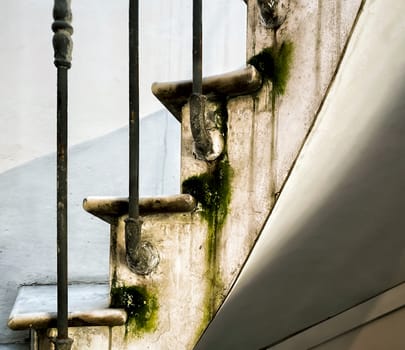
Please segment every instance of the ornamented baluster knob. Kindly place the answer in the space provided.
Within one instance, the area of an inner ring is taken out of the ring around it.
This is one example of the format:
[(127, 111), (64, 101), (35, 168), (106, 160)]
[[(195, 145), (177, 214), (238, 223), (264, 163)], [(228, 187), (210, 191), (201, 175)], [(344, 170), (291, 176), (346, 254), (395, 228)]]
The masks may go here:
[(52, 28), (53, 32), (55, 33), (53, 37), (54, 57), (54, 63), (56, 67), (69, 69), (71, 67), (72, 53), (73, 42), (72, 41), (71, 36), (73, 33), (73, 28), (71, 24), (72, 18), (71, 4), (71, 0), (55, 0), (53, 11), (54, 23), (53, 21)]

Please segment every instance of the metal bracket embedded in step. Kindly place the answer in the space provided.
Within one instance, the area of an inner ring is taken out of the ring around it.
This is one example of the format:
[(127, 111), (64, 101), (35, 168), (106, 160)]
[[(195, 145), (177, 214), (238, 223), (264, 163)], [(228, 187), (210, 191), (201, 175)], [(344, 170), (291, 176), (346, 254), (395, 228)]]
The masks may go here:
[(127, 263), (130, 270), (140, 275), (149, 275), (156, 268), (160, 261), (159, 253), (155, 247), (149, 241), (141, 240), (142, 224), (142, 219), (139, 217), (136, 219), (128, 217), (125, 221), (125, 235), (126, 257)]
[(218, 158), (221, 154), (224, 148), (224, 137), (220, 130), (220, 117), (217, 112), (217, 111), (222, 109), (221, 102), (208, 101), (206, 96), (193, 93), (190, 98), (190, 126), (194, 141), (194, 154), (196, 158), (201, 160), (212, 161)]
[(125, 219), (125, 235), (126, 257), (127, 264), (130, 270), (140, 275), (148, 275), (152, 273), (159, 263), (160, 259), (158, 251), (149, 241), (141, 240), (142, 222), (141, 218), (136, 219), (130, 218)]
[(215, 160), (221, 153), (224, 147), (224, 141), (221, 129), (222, 129), (220, 112), (226, 109), (225, 104), (228, 98), (250, 94), (259, 90), (262, 85), (262, 79), (260, 74), (255, 67), (249, 65), (245, 68), (224, 74), (209, 77), (202, 79), (202, 94), (192, 94), (192, 88), (193, 84), (191, 80), (187, 81), (155, 83), (152, 86), (152, 92), (176, 118), (180, 123), (182, 120), (182, 109), (185, 104), (190, 103), (190, 124), (191, 130), (195, 144), (194, 153), (197, 158), (209, 161)]

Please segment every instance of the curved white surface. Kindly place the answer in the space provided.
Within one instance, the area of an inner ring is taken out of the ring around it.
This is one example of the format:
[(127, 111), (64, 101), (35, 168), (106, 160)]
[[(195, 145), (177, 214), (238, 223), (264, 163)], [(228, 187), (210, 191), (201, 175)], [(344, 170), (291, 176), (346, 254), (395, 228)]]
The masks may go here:
[(367, 0), (335, 81), (314, 127), (298, 159), (294, 169), (253, 251), (229, 296), (197, 345), (194, 349), (262, 349), (314, 324), (343, 311), (405, 280), (405, 25), (405, 2), (394, 0)]

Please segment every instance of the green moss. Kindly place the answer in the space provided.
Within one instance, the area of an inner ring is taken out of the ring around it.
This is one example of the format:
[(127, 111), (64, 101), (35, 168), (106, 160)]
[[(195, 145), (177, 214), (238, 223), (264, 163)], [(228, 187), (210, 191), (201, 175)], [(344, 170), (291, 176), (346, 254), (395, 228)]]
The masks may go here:
[(156, 297), (150, 294), (145, 287), (134, 286), (126, 287), (127, 286), (119, 287), (111, 287), (111, 307), (116, 308), (124, 308), (128, 316), (125, 335), (139, 335), (146, 332), (152, 332), (157, 328), (158, 304)]
[(213, 164), (213, 168), (208, 172), (197, 176), (193, 176), (185, 180), (182, 185), (182, 189), (183, 193), (190, 193), (201, 205), (203, 218), (208, 222), (208, 235), (206, 243), (207, 259), (207, 264), (210, 268), (210, 283), (206, 293), (204, 314), (199, 327), (196, 331), (196, 342), (200, 336), (210, 322), (219, 303), (217, 293), (219, 287), (220, 289), (221, 281), (217, 273), (218, 269), (216, 260), (217, 236), (224, 224), (228, 213), (228, 206), (230, 202), (231, 194), (231, 184), (232, 170), (226, 155), (222, 159)]
[(193, 344), (196, 344), (199, 340), (209, 324), (212, 319), (213, 315), (207, 307), (204, 311), (204, 313), (199, 325), (197, 329), (196, 328), (195, 336), (193, 342)]
[(230, 183), (232, 172), (226, 156), (225, 156), (216, 163), (211, 171), (197, 176), (193, 176), (185, 180), (182, 185), (182, 192), (190, 194), (202, 205), (202, 215), (207, 220), (210, 232), (220, 230), (224, 224), (226, 216), (228, 212), (228, 207), (231, 196), (231, 190)]
[[(208, 222), (208, 235), (206, 240), (207, 264), (209, 271), (209, 282), (204, 299), (205, 306), (201, 320), (200, 326), (196, 329), (196, 342), (206, 328), (213, 316), (220, 302), (217, 291), (222, 287), (221, 279), (218, 273), (218, 269), (216, 257), (217, 241), (217, 236), (220, 232), (225, 222), (231, 197), (231, 181), (233, 173), (228, 160), (226, 149), (224, 153), (218, 160), (208, 163), (208, 172), (188, 178), (182, 184), (182, 192), (190, 194), (200, 203), (202, 211), (202, 217)], [(222, 101), (214, 112), (215, 118), (215, 123), (220, 130), (226, 141), (227, 133), (227, 105), (226, 101)]]
[(251, 58), (248, 62), (254, 66), (261, 74), (263, 78), (271, 81), (273, 85), (273, 90), (276, 96), (284, 94), (289, 76), (293, 53), (293, 42), (283, 42), (280, 47), (270, 47), (263, 49), (263, 51)]

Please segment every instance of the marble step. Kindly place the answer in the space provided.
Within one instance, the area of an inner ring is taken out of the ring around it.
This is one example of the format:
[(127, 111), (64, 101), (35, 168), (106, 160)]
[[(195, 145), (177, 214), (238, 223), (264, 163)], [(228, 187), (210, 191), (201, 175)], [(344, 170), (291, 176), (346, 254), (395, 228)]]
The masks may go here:
[[(109, 286), (106, 282), (105, 284), (75, 284), (69, 285), (68, 296), (69, 296), (68, 319), (68, 324), (70, 327), (91, 326), (115, 326), (124, 325), (127, 319), (127, 313), (122, 309), (118, 309), (110, 308), (110, 290)], [(37, 329), (44, 329), (56, 327), (57, 313), (57, 290), (56, 285), (33, 285), (20, 287), (13, 308), (9, 317), (8, 326), (14, 330)]]
[[(247, 67), (234, 71), (223, 74), (207, 77), (203, 79), (203, 94), (209, 96), (219, 98), (225, 98), (249, 94), (259, 90), (262, 84), (262, 79), (260, 74), (253, 66), (249, 65)], [(152, 92), (173, 115), (181, 122), (182, 118), (182, 108), (187, 102), (192, 92), (192, 80), (185, 80), (176, 82), (157, 82), (152, 85)]]
[[(190, 194), (179, 194), (170, 196), (154, 197), (140, 198), (139, 203), (139, 210), (141, 216), (160, 213), (171, 213), (192, 212), (196, 207), (196, 201)], [(128, 213), (128, 198), (112, 197), (89, 197), (84, 199), (83, 204), (83, 208), (88, 212), (98, 217), (107, 222), (111, 223), (114, 218), (124, 215)]]

